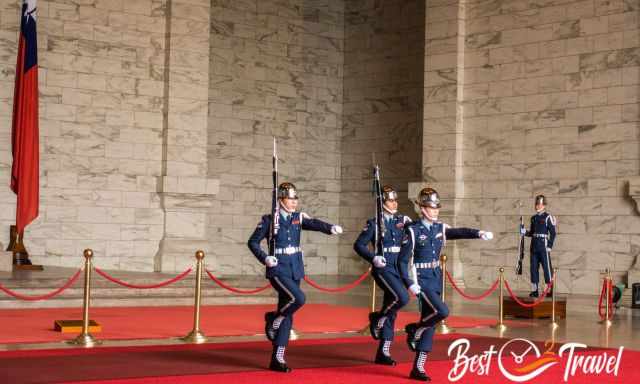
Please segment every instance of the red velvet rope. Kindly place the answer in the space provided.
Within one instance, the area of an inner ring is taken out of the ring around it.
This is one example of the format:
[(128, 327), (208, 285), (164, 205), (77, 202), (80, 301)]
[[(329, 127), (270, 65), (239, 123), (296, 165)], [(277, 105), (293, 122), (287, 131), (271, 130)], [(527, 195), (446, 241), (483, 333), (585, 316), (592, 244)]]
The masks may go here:
[(603, 307), (602, 302), (604, 297), (606, 293), (607, 283), (609, 284), (609, 292), (608, 296), (609, 306), (609, 320), (611, 320), (613, 316), (614, 310), (612, 299), (612, 282), (608, 279), (604, 279), (601, 292), (599, 299), (598, 306), (598, 313), (601, 319), (605, 321), (606, 314)]
[(149, 289), (158, 288), (162, 287), (167, 286), (180, 280), (187, 276), (192, 270), (192, 268), (189, 268), (177, 276), (166, 281), (157, 284), (147, 285), (139, 285), (128, 283), (111, 276), (95, 266), (94, 269), (99, 275), (112, 282), (125, 287), (137, 289)]
[(215, 277), (209, 270), (205, 270), (210, 279), (214, 281), (218, 285), (222, 288), (238, 294), (255, 294), (265, 290), (272, 285), (269, 283), (262, 287), (259, 287), (255, 289), (248, 290), (244, 290), (232, 287), (224, 283), (220, 280)]
[(341, 287), (333, 288), (329, 288), (323, 287), (319, 285), (311, 279), (305, 276), (304, 279), (309, 285), (317, 289), (325, 292), (334, 293), (345, 292), (355, 287), (364, 281), (368, 276), (371, 270), (369, 269), (363, 273), (358, 279), (351, 283)]
[(81, 267), (63, 286), (47, 294), (36, 296), (29, 296), (20, 294), (13, 291), (5, 287), (0, 284), (0, 290), (13, 297), (20, 300), (29, 301), (36, 301), (48, 299), (53, 297), (61, 293), (75, 283), (79, 276), (82, 269)]
[(478, 301), (482, 300), (488, 296), (496, 290), (499, 284), (499, 278), (493, 284), (487, 291), (482, 294), (478, 296), (472, 296), (467, 294), (460, 289), (455, 283), (452, 277), (447, 270), (446, 275), (452, 286), (460, 295), (469, 300)]
[(530, 308), (538, 305), (542, 302), (543, 302), (545, 298), (549, 292), (555, 280), (555, 275), (551, 283), (547, 285), (540, 298), (531, 303), (527, 303), (520, 301), (517, 297), (513, 292), (510, 287), (507, 280), (504, 281), (506, 287), (509, 293), (513, 300), (517, 302), (520, 306), (527, 308)]

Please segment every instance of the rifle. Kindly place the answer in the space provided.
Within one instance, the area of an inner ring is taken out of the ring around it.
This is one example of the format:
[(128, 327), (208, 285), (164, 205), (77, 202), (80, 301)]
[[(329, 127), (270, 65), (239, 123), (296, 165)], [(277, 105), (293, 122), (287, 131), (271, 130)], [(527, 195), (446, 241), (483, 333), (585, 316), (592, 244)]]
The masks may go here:
[(375, 225), (376, 223), (375, 235), (374, 239), (375, 243), (375, 255), (383, 256), (383, 240), (386, 228), (385, 227), (383, 213), (383, 198), (380, 177), (380, 170), (378, 165), (375, 165), (373, 169), (373, 193), (375, 198), (376, 206)]
[(278, 172), (277, 165), (278, 161), (277, 152), (276, 139), (274, 136), (273, 143), (273, 169), (272, 173), (273, 181), (272, 202), (271, 215), (272, 219), (271, 221), (270, 236), (269, 251), (271, 256), (275, 255), (276, 239), (279, 229), (280, 206), (278, 200)]
[(521, 215), (520, 217), (520, 225), (519, 229), (520, 234), (519, 241), (518, 245), (519, 255), (516, 267), (516, 275), (522, 275), (523, 266), (524, 250), (524, 234), (522, 234), (522, 229), (524, 229), (523, 217)]

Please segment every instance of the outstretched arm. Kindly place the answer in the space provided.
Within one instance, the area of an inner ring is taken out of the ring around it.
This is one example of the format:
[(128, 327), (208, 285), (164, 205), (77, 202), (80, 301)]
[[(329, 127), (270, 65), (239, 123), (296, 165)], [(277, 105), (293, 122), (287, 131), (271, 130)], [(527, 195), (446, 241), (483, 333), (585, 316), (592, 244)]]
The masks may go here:
[(446, 236), (447, 240), (466, 239), (473, 239), (480, 238), (480, 230), (468, 228), (455, 228), (447, 227), (445, 231), (446, 231)]
[(270, 215), (265, 215), (258, 224), (252, 235), (250, 237), (247, 244), (249, 248), (256, 258), (263, 264), (265, 264), (265, 260), (268, 255), (263, 251), (260, 245), (261, 241), (269, 236), (269, 232), (271, 223)]
[(300, 218), (303, 231), (304, 230), (317, 231), (322, 232), (329, 235), (333, 234), (332, 229), (333, 225), (318, 219), (312, 218), (306, 213), (300, 212)]

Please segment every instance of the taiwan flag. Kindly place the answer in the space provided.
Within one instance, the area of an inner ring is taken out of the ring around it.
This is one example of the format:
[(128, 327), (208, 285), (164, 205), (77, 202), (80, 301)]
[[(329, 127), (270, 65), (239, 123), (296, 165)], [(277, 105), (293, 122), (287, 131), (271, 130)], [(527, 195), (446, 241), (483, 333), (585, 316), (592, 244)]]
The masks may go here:
[(39, 144), (38, 89), (37, 43), (36, 28), (36, 0), (24, 0), (22, 5), (21, 18), (21, 25), (18, 50), (16, 70), (13, 113), (12, 132), (12, 151), (13, 159), (11, 177), (11, 189), (17, 194), (16, 219), (16, 225), (18, 233), (22, 234), (25, 227), (38, 216), (39, 206)]

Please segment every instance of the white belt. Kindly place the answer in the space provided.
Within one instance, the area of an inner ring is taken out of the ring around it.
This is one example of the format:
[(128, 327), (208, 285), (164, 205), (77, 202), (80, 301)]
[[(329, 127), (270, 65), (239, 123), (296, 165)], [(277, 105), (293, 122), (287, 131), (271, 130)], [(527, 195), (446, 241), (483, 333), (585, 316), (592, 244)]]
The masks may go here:
[(531, 236), (538, 238), (546, 238), (549, 236), (546, 234), (534, 234)]
[(276, 248), (275, 250), (275, 254), (284, 254), (289, 255), (301, 252), (301, 248), (299, 247), (287, 247), (285, 248)]
[(436, 268), (441, 265), (439, 261), (431, 261), (433, 262), (421, 263), (416, 263), (414, 264), (416, 268), (423, 269), (432, 268)]
[(397, 246), (393, 246), (391, 247), (387, 247), (383, 248), (383, 251), (389, 253), (396, 253), (400, 252), (401, 248), (402, 247)]

